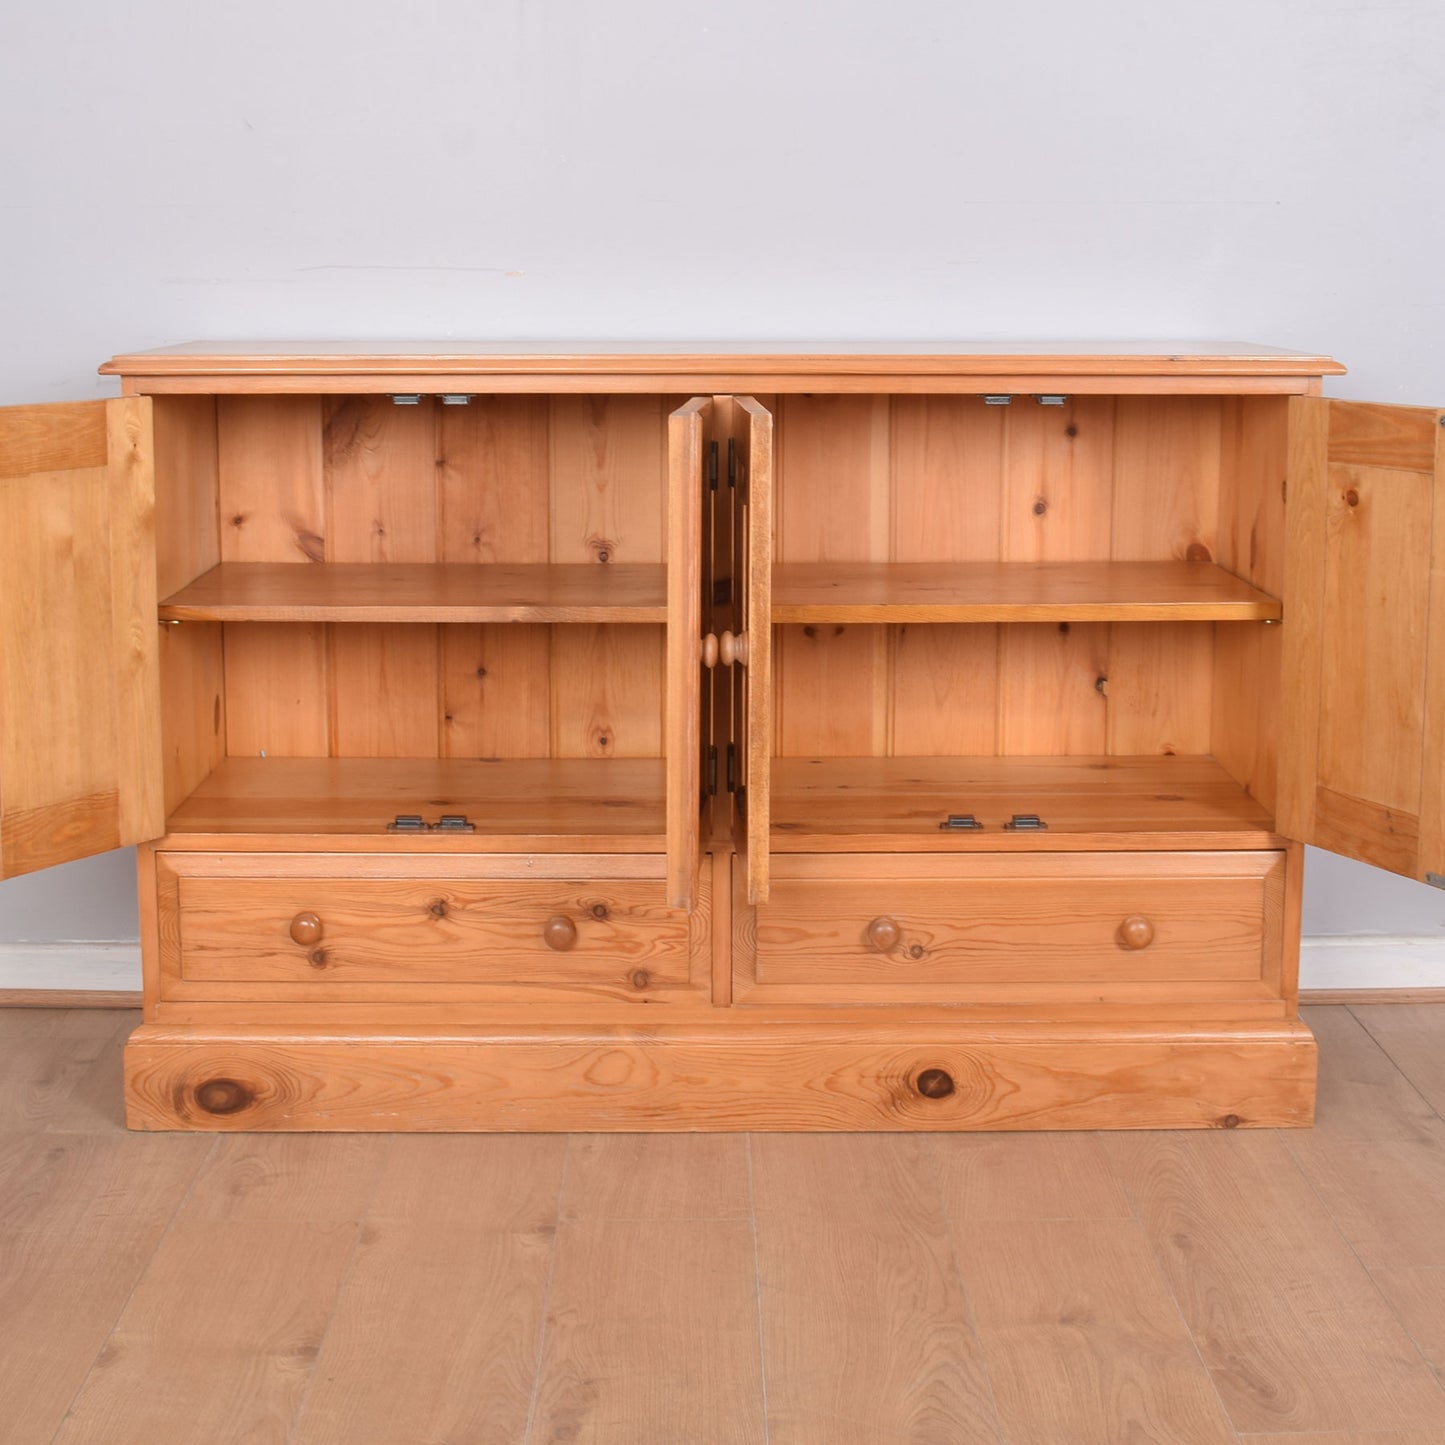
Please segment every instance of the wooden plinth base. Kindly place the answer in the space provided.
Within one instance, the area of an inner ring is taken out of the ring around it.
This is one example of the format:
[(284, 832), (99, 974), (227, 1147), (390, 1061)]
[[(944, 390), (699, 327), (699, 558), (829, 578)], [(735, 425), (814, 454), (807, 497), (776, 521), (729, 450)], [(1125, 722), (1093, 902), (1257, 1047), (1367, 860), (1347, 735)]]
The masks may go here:
[(125, 1058), (128, 1122), (136, 1129), (256, 1131), (544, 1131), (977, 1130), (1303, 1126), (1313, 1121), (1316, 1063), (1314, 1037), (1298, 1022), (1253, 1026), (1192, 1024), (1144, 1029), (1086, 1025), (932, 1026), (915, 1034), (895, 1026), (765, 1026), (644, 1032), (410, 1031), (403, 1033), (199, 1029), (145, 1024), (132, 1035)]

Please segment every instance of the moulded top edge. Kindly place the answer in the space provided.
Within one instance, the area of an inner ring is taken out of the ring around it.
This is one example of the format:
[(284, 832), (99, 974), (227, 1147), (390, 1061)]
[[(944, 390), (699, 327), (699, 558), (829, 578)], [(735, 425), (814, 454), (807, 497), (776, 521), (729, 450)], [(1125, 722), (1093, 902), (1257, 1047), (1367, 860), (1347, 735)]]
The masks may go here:
[(99, 368), (101, 373), (129, 376), (222, 376), (527, 374), (544, 375), (710, 374), (763, 375), (847, 374), (860, 376), (1081, 375), (1151, 376), (1228, 375), (1318, 376), (1343, 374), (1345, 368), (1330, 357), (1245, 343), (1191, 340), (857, 341), (832, 340), (742, 341), (506, 340), (484, 341), (249, 341), (194, 342), (117, 356)]

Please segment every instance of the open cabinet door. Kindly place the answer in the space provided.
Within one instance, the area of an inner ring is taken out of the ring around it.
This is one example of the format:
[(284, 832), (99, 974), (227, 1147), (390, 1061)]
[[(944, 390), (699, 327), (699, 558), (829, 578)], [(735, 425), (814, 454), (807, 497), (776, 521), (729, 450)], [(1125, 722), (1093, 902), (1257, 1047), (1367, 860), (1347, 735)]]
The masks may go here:
[(714, 401), (707, 397), (693, 399), (669, 416), (669, 477), (667, 575), (667, 662), (665, 735), (667, 884), (667, 906), (691, 911), (695, 907), (701, 858), (701, 824), (704, 805), (703, 734), (703, 497), (707, 482), (704, 469), (712, 437)]
[(159, 705), (151, 406), (148, 397), (0, 409), (0, 876), (12, 876), (158, 837), (164, 830)]
[(739, 515), (738, 529), (744, 551), (739, 570), (741, 581), (739, 630), (742, 641), (736, 650), (742, 694), (739, 710), (741, 724), (738, 750), (742, 758), (742, 787), (739, 793), (739, 820), (745, 852), (749, 903), (767, 902), (769, 893), (770, 797), (772, 738), (771, 591), (772, 559), (773, 416), (752, 397), (736, 397), (731, 437), (730, 469)]
[(1445, 887), (1445, 514), (1443, 416), (1436, 410), (1312, 398), (1291, 399), (1289, 472), (1287, 482), (1288, 548), (1284, 621), (1285, 709), (1279, 826), (1293, 838)]

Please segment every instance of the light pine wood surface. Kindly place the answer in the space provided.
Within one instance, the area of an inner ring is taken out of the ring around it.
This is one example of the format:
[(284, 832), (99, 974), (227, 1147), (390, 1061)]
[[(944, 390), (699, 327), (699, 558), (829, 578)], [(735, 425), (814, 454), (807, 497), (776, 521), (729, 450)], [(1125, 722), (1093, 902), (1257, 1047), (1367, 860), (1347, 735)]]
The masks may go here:
[(164, 1442), (385, 1445), (408, 1442), (833, 1445), (1186, 1442), (1190, 1445), (1445, 1445), (1445, 1004), (1308, 1009), (1322, 1051), (1318, 1123), (1312, 1131), (1035, 1135), (133, 1135), (119, 1125), (119, 1048), (135, 1019), (117, 1011), (0, 1011), (0, 1321), (0, 1413), (7, 1445), (121, 1445)]

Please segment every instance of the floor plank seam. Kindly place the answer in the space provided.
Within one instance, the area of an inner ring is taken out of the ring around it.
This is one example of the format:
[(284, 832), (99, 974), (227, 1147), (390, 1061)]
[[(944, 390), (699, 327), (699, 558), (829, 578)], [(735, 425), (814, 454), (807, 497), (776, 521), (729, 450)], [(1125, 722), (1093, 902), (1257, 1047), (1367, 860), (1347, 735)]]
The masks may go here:
[(759, 1365), (759, 1377), (764, 1445), (770, 1445), (770, 1413), (763, 1317), (763, 1298), (753, 1162), (753, 1135), (747, 1132), (745, 1152), (750, 1226), (754, 1266), (755, 1304)]
[(554, 1213), (554, 1223), (551, 1251), (543, 1293), (534, 1364), (532, 1392), (521, 1445), (530, 1445), (540, 1398), (540, 1390), (551, 1297), (559, 1252), (561, 1231), (564, 1226), (563, 1205), (566, 1194), (574, 1137), (568, 1133), (564, 1146)]
[(380, 1157), (376, 1162), (373, 1180), (364, 1205), (357, 1213), (356, 1233), (334, 1293), (330, 1310), (308, 1370), (302, 1392), (286, 1435), (286, 1445), (291, 1445), (302, 1425), (319, 1368), (324, 1357), (325, 1347), (361, 1252), (363, 1235), (384, 1176), (388, 1157), (396, 1146), (396, 1135), (388, 1135)]
[(1195, 1331), (1192, 1326), (1162, 1258), (1140, 1213), (1132, 1192), (1118, 1170), (1101, 1137), (1096, 1134), (1110, 1174), (1129, 1206), (1130, 1220), (1138, 1231), (1152, 1261), (1157, 1275), (1178, 1316), (1201, 1369), (1219, 1406), (1222, 1417), (1238, 1441), (1243, 1433), (1236, 1423), (1213, 1370), (1207, 1362)]
[(924, 1146), (931, 1170), (950, 1260), (963, 1303), (967, 1325), (977, 1345), (980, 1363), (994, 1425), (996, 1439), (1003, 1445), (1010, 1445), (996, 1396), (988, 1350), (979, 1327), (968, 1282), (960, 1263), (953, 1218), (947, 1208), (938, 1156), (939, 1142), (932, 1137), (924, 1136)]
[(1445, 1122), (1445, 1116), (1419, 1088), (1407, 1072), (1394, 1056), (1385, 1040), (1379, 1037), (1370, 1026), (1367, 1020), (1360, 1017), (1352, 1006), (1349, 1010), (1350, 1015), (1380, 1050), (1396, 1072), (1436, 1119)]
[(79, 1400), (94, 1373), (97, 1363), (110, 1343), (116, 1329), (128, 1310), (141, 1284), (154, 1264), (178, 1217), (193, 1195), (198, 1181), (218, 1150), (223, 1135), (218, 1134), (212, 1139), (204, 1152), (200, 1155), (186, 1188), (178, 1199), (145, 1262), (138, 1270), (101, 1343), (74, 1392), (51, 1437), (50, 1445), (54, 1445), (65, 1429)]

